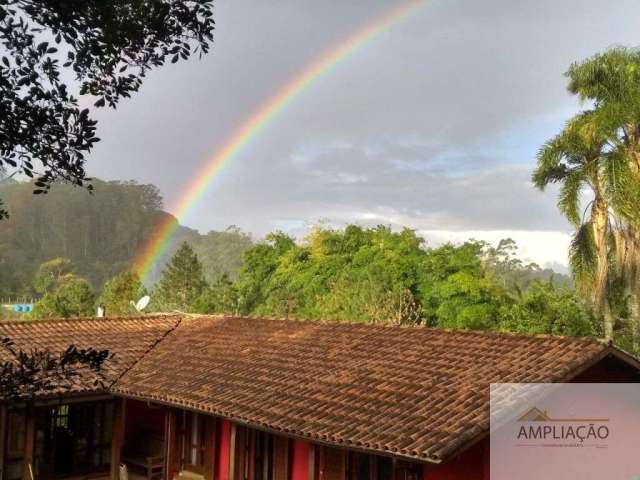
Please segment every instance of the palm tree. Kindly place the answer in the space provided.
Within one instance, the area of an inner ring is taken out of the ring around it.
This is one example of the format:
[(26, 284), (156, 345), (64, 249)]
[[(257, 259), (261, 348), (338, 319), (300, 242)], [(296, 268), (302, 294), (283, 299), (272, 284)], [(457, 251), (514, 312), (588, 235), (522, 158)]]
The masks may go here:
[(616, 257), (620, 270), (629, 317), (634, 328), (633, 335), (634, 349), (638, 349), (640, 341), (640, 145), (640, 50), (636, 48), (615, 47), (581, 62), (573, 63), (566, 74), (569, 78), (569, 91), (579, 96), (580, 100), (594, 103), (592, 122), (600, 128), (610, 132), (608, 141), (609, 147), (607, 171), (610, 205), (618, 220), (616, 228), (612, 232)]
[[(608, 138), (607, 132), (596, 128), (593, 111), (585, 111), (571, 119), (566, 125), (562, 132), (545, 144), (539, 151), (537, 167), (533, 174), (533, 183), (543, 191), (549, 184), (561, 183), (558, 205), (559, 209), (576, 228), (571, 244), (570, 257), (570, 265), (578, 289), (589, 301), (595, 311), (603, 317), (605, 338), (609, 339), (613, 338), (614, 321), (609, 301), (611, 258), (611, 217), (609, 212), (607, 180), (608, 176), (606, 147)], [(582, 194), (585, 189), (590, 189), (593, 198), (581, 214)]]

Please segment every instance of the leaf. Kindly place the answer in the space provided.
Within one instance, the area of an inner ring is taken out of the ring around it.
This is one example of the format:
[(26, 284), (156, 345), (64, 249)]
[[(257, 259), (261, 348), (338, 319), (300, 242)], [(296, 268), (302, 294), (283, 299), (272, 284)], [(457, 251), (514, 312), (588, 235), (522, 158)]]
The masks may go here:
[(99, 107), (103, 107), (105, 104), (105, 98), (103, 97), (98, 100), (98, 101), (94, 103), (94, 106)]

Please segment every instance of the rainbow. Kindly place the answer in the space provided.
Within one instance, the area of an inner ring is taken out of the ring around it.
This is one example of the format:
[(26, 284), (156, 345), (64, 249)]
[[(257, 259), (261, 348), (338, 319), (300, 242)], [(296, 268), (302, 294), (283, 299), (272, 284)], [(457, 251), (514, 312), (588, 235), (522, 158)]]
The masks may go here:
[(179, 219), (185, 216), (207, 190), (223, 167), (228, 163), (262, 131), (272, 119), (278, 115), (282, 110), (309, 87), (375, 38), (428, 3), (428, 0), (412, 0), (392, 9), (351, 35), (347, 39), (306, 68), (269, 99), (246, 120), (211, 158), (206, 165), (180, 197), (174, 209), (174, 216), (168, 215), (161, 221), (134, 260), (133, 268), (144, 282), (154, 264), (170, 245), (172, 237), (179, 225)]

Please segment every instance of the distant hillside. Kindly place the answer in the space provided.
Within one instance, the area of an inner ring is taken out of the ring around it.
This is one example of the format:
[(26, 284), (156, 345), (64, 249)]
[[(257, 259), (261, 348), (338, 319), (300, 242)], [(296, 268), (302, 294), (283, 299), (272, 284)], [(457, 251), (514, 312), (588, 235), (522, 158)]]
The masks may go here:
[[(29, 183), (4, 180), (0, 182), (0, 196), (10, 213), (10, 218), (0, 222), (0, 297), (29, 294), (34, 273), (42, 262), (58, 257), (67, 257), (76, 265), (77, 273), (88, 279), (95, 289), (99, 289), (106, 280), (128, 267), (161, 218), (169, 214), (163, 211), (162, 198), (156, 186), (125, 182), (93, 180), (95, 192), (92, 196), (84, 189), (64, 184), (55, 185), (47, 196), (32, 194), (33, 186)], [(201, 257), (208, 279), (215, 279), (223, 273), (235, 276), (241, 262), (242, 252), (252, 245), (251, 238), (233, 227), (223, 232), (210, 232), (204, 235), (182, 226), (174, 241), (175, 245), (184, 240), (188, 241)], [(154, 281), (175, 249), (173, 244), (150, 275), (150, 281)]]
[(230, 226), (224, 231), (211, 231), (206, 234), (201, 234), (197, 231), (180, 225), (169, 247), (159, 259), (149, 273), (148, 284), (153, 284), (158, 280), (162, 271), (169, 260), (183, 241), (188, 242), (194, 249), (203, 265), (204, 274), (208, 281), (213, 281), (226, 273), (231, 279), (235, 279), (242, 264), (242, 254), (254, 244), (251, 237), (234, 226)]

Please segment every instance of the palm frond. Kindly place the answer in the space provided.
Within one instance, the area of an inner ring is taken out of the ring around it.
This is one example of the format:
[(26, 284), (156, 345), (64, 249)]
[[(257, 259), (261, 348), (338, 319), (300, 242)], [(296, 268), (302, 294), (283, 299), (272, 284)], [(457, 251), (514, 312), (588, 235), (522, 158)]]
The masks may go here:
[(569, 254), (569, 263), (576, 286), (583, 294), (588, 292), (591, 286), (596, 273), (597, 265), (597, 253), (594, 239), (592, 222), (584, 222), (576, 231), (570, 245)]
[(585, 181), (584, 171), (579, 170), (575, 170), (567, 174), (565, 178), (559, 193), (558, 206), (559, 210), (565, 215), (570, 222), (576, 226), (580, 224), (581, 220), (580, 211), (580, 203), (582, 187)]

